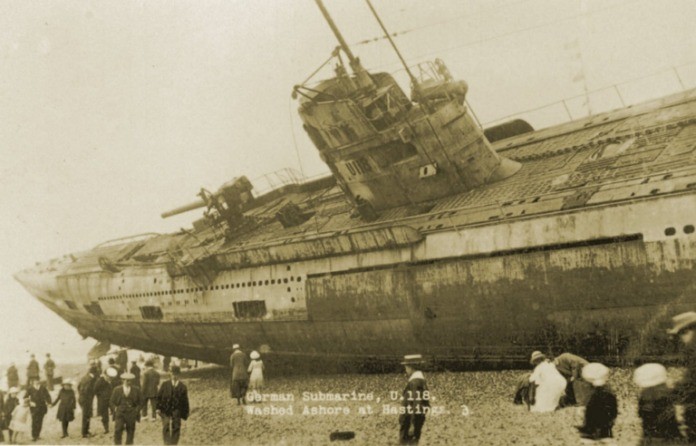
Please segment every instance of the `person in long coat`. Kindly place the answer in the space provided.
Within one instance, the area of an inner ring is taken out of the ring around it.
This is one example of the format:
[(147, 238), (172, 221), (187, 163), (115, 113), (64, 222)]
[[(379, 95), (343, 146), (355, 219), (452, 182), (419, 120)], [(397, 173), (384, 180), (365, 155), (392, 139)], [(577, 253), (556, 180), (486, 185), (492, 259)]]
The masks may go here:
[(160, 381), (160, 374), (155, 370), (153, 361), (150, 359), (145, 362), (146, 369), (142, 376), (142, 384), (141, 388), (143, 396), (142, 416), (147, 417), (148, 403), (149, 401), (151, 408), (151, 416), (154, 421), (156, 419), (157, 397), (158, 389)]
[(404, 365), (406, 374), (409, 378), (402, 394), (402, 399), (403, 413), (399, 417), (399, 434), (400, 444), (417, 444), (421, 436), (423, 426), (426, 419), (426, 413), (430, 405), (430, 396), (424, 375), (420, 369), (423, 362), (422, 356), (418, 354), (405, 356), (404, 361), (400, 364)]
[(26, 393), (30, 401), (30, 409), (32, 421), (32, 439), (35, 441), (39, 439), (43, 424), (43, 420), (48, 410), (48, 406), (52, 403), (51, 397), (46, 387), (41, 384), (39, 378), (32, 378), (30, 382), (31, 384)]
[[(3, 404), (3, 410), (2, 425), (0, 425), (0, 430), (9, 430), (9, 435), (10, 441), (12, 440), (13, 434), (10, 425), (14, 409), (20, 404), (17, 396), (19, 392), (18, 386), (17, 388), (16, 386), (9, 389), (8, 394)], [(0, 438), (2, 438), (1, 434)]]
[(10, 364), (10, 365), (6, 372), (6, 375), (8, 388), (19, 387), (19, 376), (18, 371), (14, 362)]
[(108, 367), (102, 375), (97, 378), (94, 385), (94, 390), (97, 400), (97, 416), (101, 417), (102, 424), (104, 428), (105, 433), (109, 432), (110, 399), (113, 391), (118, 373), (116, 369), (112, 367)]
[(72, 388), (73, 382), (69, 379), (62, 382), (63, 387), (59, 392), (57, 397), (52, 406), (59, 404), (56, 416), (61, 423), (62, 431), (62, 438), (68, 437), (68, 429), (69, 423), (75, 419), (76, 399), (75, 393)]
[(46, 361), (44, 364), (44, 373), (46, 377), (46, 386), (49, 391), (53, 391), (53, 383), (55, 370), (56, 366), (54, 361), (51, 358), (50, 353), (46, 353)]
[(565, 398), (563, 402), (563, 406), (576, 405), (585, 406), (592, 392), (592, 386), (582, 378), (582, 368), (589, 363), (586, 359), (571, 353), (566, 352), (556, 357), (553, 362), (556, 368), (567, 381), (567, 385), (565, 393)]
[(233, 352), (230, 357), (230, 366), (232, 369), (231, 394), (232, 398), (236, 398), (238, 405), (247, 403), (245, 397), (248, 387), (249, 377), (247, 370), (247, 361), (246, 354), (242, 352), (238, 344), (233, 344)]
[(587, 381), (591, 383), (594, 388), (586, 406), (584, 424), (578, 428), (581, 438), (596, 441), (606, 441), (613, 438), (613, 428), (618, 412), (617, 401), (616, 397), (610, 388), (606, 385), (609, 375), (609, 369), (601, 363), (590, 363), (583, 368), (583, 378)]
[(81, 434), (83, 438), (88, 438), (91, 436), (90, 429), (90, 422), (93, 412), (94, 386), (97, 372), (96, 367), (90, 367), (88, 373), (83, 376), (78, 385), (78, 390), (79, 394), (78, 401), (82, 411), (82, 417)]
[(134, 380), (133, 381), (133, 385), (140, 387), (141, 385), (141, 370), (139, 366), (137, 365), (137, 361), (133, 361), (132, 360), (131, 365), (129, 372), (135, 376)]
[(675, 388), (678, 403), (682, 404), (684, 423), (687, 429), (687, 435), (690, 443), (696, 443), (696, 312), (691, 311), (672, 317), (673, 325), (672, 329), (668, 330), (668, 334), (678, 336), (683, 346), (683, 361), (685, 368), (685, 372)]
[(534, 402), (529, 411), (536, 412), (547, 412), (556, 410), (566, 389), (567, 383), (564, 377), (559, 373), (554, 364), (547, 359), (541, 352), (535, 351), (532, 355), (530, 362), (535, 367), (529, 379), (536, 387), (534, 395)]
[(27, 367), (27, 386), (31, 386), (31, 380), (35, 378), (35, 379), (40, 380), (40, 371), (39, 364), (36, 360), (34, 354), (30, 354), (30, 361)]
[(134, 441), (134, 436), (136, 427), (136, 423), (140, 421), (140, 411), (143, 401), (140, 388), (132, 385), (134, 377), (131, 373), (125, 373), (120, 376), (122, 384), (114, 389), (111, 397), (110, 404), (113, 410), (115, 423), (114, 432), (114, 441), (116, 445), (122, 444), (122, 435), (125, 428), (126, 433), (126, 445), (132, 445)]
[(179, 380), (181, 371), (180, 366), (172, 366), (170, 370), (170, 380), (164, 381), (160, 387), (157, 397), (157, 408), (163, 423), (163, 440), (165, 445), (174, 445), (178, 444), (181, 427), (181, 420), (186, 420), (189, 415), (189, 402), (187, 388), (185, 384)]

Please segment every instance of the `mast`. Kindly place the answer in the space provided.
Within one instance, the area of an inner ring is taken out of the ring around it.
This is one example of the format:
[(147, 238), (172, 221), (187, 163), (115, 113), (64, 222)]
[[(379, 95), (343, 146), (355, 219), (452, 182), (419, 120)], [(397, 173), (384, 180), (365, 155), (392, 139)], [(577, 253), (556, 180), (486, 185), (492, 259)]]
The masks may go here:
[(357, 78), (357, 82), (360, 88), (374, 88), (375, 86), (369, 74), (362, 66), (359, 58), (355, 57), (329, 13), (321, 0), (315, 0), (316, 3), (328, 24), (338, 41), (340, 47), (348, 57), (350, 66)]
[(418, 101), (420, 103), (424, 102), (419, 86), (418, 82), (405, 61), (402, 55), (395, 44), (391, 36), (387, 30), (381, 19), (374, 8), (370, 0), (365, 0), (368, 6), (384, 33), (401, 62), (411, 81), (413, 90)]

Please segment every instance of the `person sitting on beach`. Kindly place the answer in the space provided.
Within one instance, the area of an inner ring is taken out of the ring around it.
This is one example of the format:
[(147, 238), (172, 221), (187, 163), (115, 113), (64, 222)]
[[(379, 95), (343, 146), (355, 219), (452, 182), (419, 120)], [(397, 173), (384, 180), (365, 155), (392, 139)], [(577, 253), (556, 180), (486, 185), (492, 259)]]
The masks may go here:
[(673, 391), (667, 387), (667, 372), (663, 364), (649, 363), (641, 366), (636, 369), (633, 376), (634, 383), (641, 389), (638, 404), (638, 414), (642, 421), (643, 439), (643, 444), (651, 444), (659, 441), (669, 442), (681, 438), (679, 427), (676, 417), (675, 406), (676, 399)]
[(62, 382), (62, 388), (52, 406), (59, 404), (56, 417), (61, 422), (62, 432), (62, 438), (68, 437), (68, 429), (69, 423), (75, 419), (76, 399), (75, 393), (73, 389), (73, 382), (69, 379)]
[(601, 441), (606, 443), (612, 440), (613, 436), (613, 426), (618, 415), (617, 400), (612, 390), (606, 385), (609, 377), (610, 371), (607, 367), (599, 363), (590, 363), (582, 369), (582, 377), (593, 386), (593, 391), (586, 405), (584, 424), (578, 428), (582, 439), (589, 441)]
[(247, 370), (250, 375), (249, 382), (249, 390), (253, 392), (259, 392), (263, 389), (264, 385), (264, 375), (263, 377), (264, 366), (263, 362), (260, 358), (260, 354), (256, 351), (252, 351), (250, 355), (251, 361)]
[(557, 409), (560, 401), (565, 392), (567, 384), (566, 380), (558, 371), (553, 363), (549, 361), (543, 353), (536, 351), (532, 353), (530, 363), (535, 367), (528, 381), (536, 386), (534, 397), (534, 402), (529, 411), (536, 412), (549, 412)]

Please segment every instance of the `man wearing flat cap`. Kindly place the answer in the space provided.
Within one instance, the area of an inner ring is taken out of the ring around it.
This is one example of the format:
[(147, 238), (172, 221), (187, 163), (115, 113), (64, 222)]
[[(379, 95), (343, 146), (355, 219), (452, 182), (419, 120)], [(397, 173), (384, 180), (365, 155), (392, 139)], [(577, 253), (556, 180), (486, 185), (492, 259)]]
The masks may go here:
[(126, 445), (133, 445), (136, 422), (140, 422), (140, 411), (143, 400), (140, 388), (132, 385), (134, 379), (134, 375), (130, 373), (124, 373), (120, 376), (122, 384), (114, 389), (111, 397), (110, 404), (113, 410), (115, 423), (114, 430), (114, 441), (116, 445), (122, 444), (122, 438), (123, 430), (126, 429)]
[(418, 354), (406, 355), (401, 363), (405, 368), (406, 373), (409, 377), (408, 382), (402, 394), (402, 404), (404, 413), (399, 416), (400, 432), (400, 444), (418, 444), (429, 404), (429, 393), (425, 379), (421, 369), (423, 362), (422, 356)]
[(673, 326), (667, 333), (679, 337), (684, 347), (684, 364), (686, 369), (682, 379), (678, 384), (675, 390), (678, 397), (678, 402), (684, 407), (684, 422), (688, 430), (687, 432), (690, 443), (696, 443), (696, 333), (696, 312), (692, 311), (677, 315), (672, 318)]
[(180, 381), (180, 367), (175, 365), (170, 368), (170, 380), (164, 381), (160, 387), (157, 397), (157, 410), (162, 419), (163, 427), (163, 440), (165, 445), (174, 445), (178, 444), (181, 426), (181, 420), (187, 420), (189, 413), (189, 402), (187, 388), (184, 383)]

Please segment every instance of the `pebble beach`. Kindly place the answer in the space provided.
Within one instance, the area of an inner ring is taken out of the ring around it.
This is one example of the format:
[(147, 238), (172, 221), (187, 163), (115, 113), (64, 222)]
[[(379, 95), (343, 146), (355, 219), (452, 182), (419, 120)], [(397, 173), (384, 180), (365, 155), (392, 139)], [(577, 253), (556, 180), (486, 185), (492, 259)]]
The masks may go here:
[[(403, 374), (289, 376), (269, 378), (260, 400), (240, 407), (229, 396), (228, 370), (217, 365), (184, 371), (182, 378), (188, 387), (192, 413), (182, 428), (180, 444), (280, 445), (348, 444), (375, 445), (398, 444), (398, 399), (406, 379)], [(511, 404), (516, 381), (523, 370), (484, 372), (426, 372), (433, 411), (428, 415), (421, 440), (421, 445), (544, 445), (579, 444), (579, 438), (573, 426), (582, 422), (575, 408), (566, 408), (545, 414), (529, 413), (527, 407)], [(637, 388), (631, 383), (631, 369), (614, 369), (610, 383), (619, 400), (619, 416), (613, 433), (618, 445), (636, 445), (640, 439), (640, 421), (637, 415)], [(113, 444), (113, 422), (110, 434), (104, 434), (99, 418), (92, 418), (91, 429), (94, 436), (88, 439), (80, 438), (80, 409), (70, 427), (70, 438), (60, 439), (60, 428), (54, 407), (45, 418), (41, 439), (35, 443), (24, 437), (23, 444)], [(136, 426), (135, 444), (162, 444), (160, 421), (143, 420)], [(353, 440), (342, 442), (330, 442), (330, 434), (335, 431), (355, 433)]]

